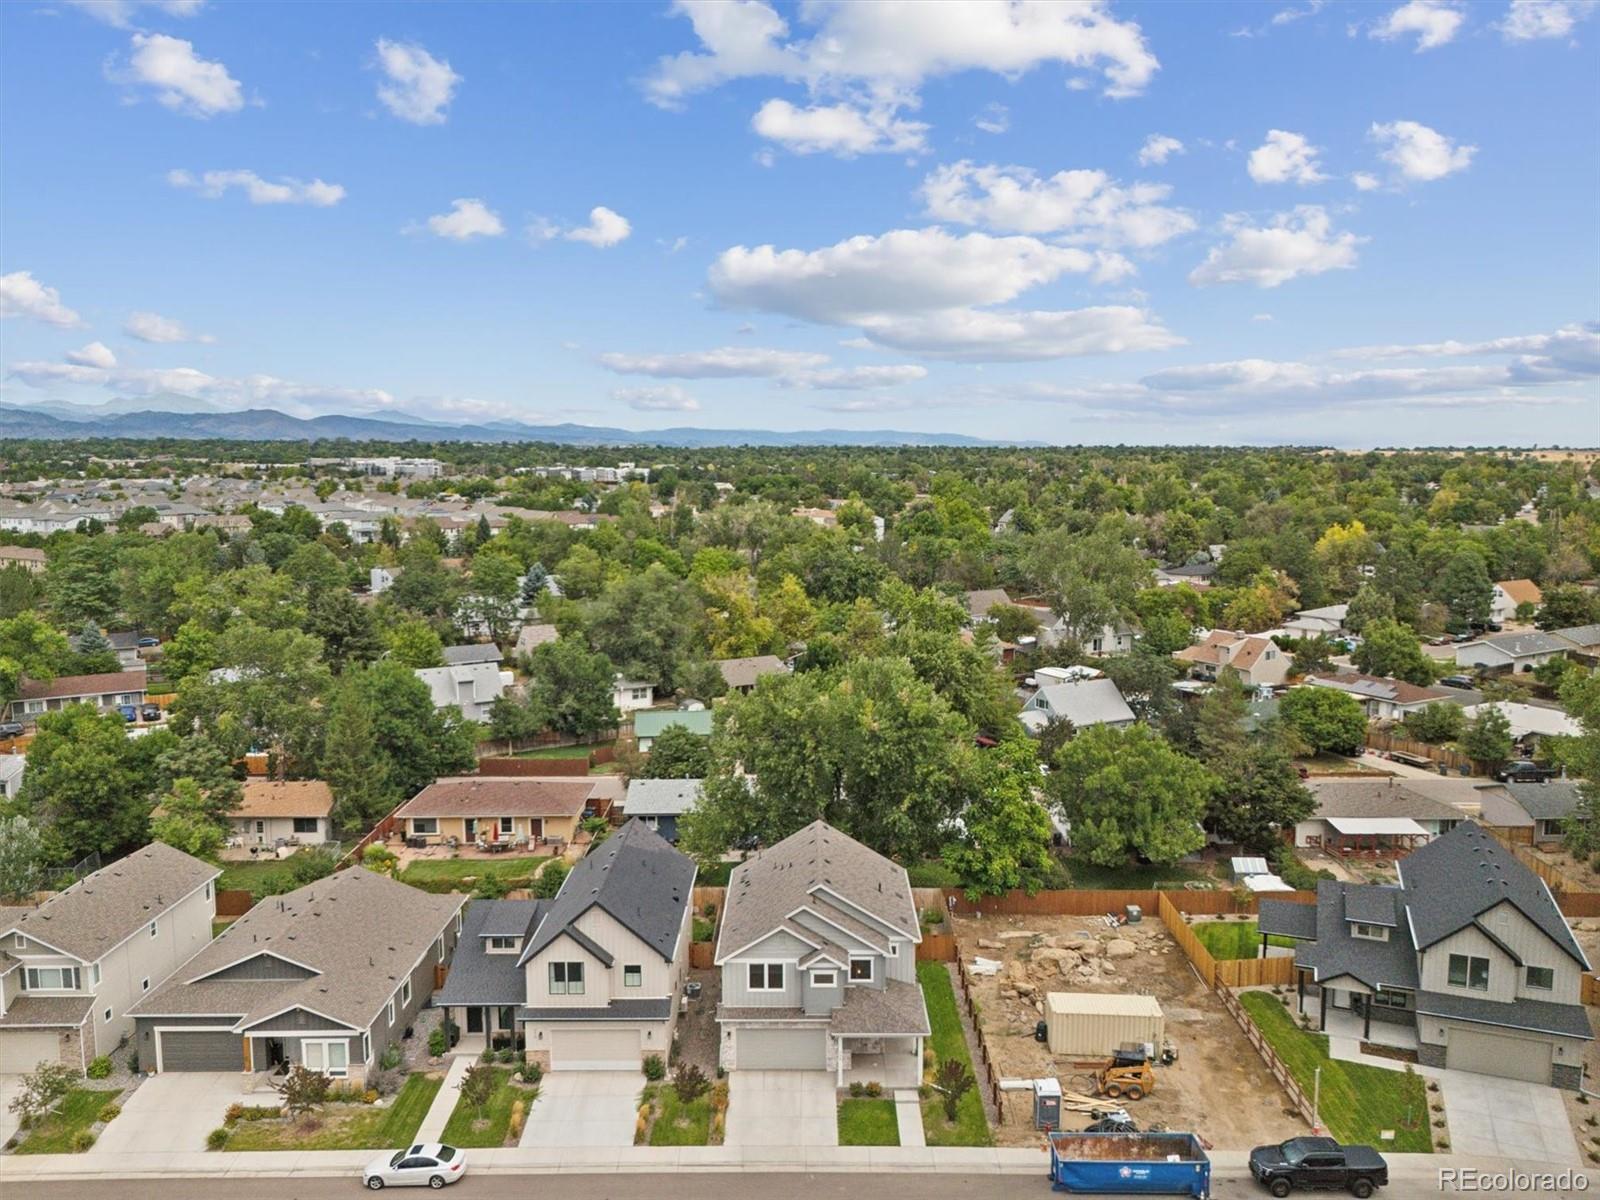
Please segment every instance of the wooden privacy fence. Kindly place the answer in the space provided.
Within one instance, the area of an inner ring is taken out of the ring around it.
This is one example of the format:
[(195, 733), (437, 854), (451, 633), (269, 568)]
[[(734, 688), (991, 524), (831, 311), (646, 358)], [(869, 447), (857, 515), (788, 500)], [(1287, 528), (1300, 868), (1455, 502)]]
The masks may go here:
[[(958, 889), (945, 889), (946, 906), (952, 896), (955, 900), (953, 911), (958, 915), (1059, 915), (1094, 916), (1110, 913), (1121, 914), (1128, 905), (1137, 905), (1147, 913), (1157, 912), (1159, 897), (1164, 897), (1181, 913), (1210, 915), (1255, 913), (1259, 904), (1254, 894), (1242, 900), (1230, 889), (1196, 890), (1043, 890), (1032, 895), (1018, 891), (971, 901)], [(1306, 903), (1315, 902), (1314, 890), (1270, 894), (1267, 899)]]
[(1590, 974), (1583, 974), (1581, 978), (1581, 1002), (1585, 1005), (1600, 1005), (1600, 977)]
[(1209, 988), (1215, 989), (1217, 985), (1217, 965), (1214, 958), (1184, 920), (1182, 915), (1165, 893), (1158, 893), (1157, 913), (1174, 940), (1184, 952), (1204, 984)]
[(981, 1062), (974, 1064), (975, 1074), (979, 1072), (980, 1083), (987, 1091), (999, 1121), (1003, 1123), (1006, 1114), (1004, 1095), (999, 1086), (999, 1075), (995, 1067), (984, 1036), (983, 1026), (979, 1020), (972, 994), (970, 977), (965, 963), (958, 958), (956, 962), (956, 974), (959, 986), (958, 1004), (962, 1006), (974, 1032)]
[(406, 801), (399, 803), (344, 854), (339, 859), (335, 865), (335, 872), (360, 863), (363, 851), (368, 845), (385, 842), (391, 834), (402, 825), (396, 814)]
[(237, 889), (218, 889), (216, 893), (216, 916), (221, 917), (237, 918), (250, 910), (254, 904), (254, 896), (250, 891)]
[(1215, 960), (1215, 977), (1219, 988), (1237, 988), (1286, 985), (1295, 982), (1293, 954), (1281, 954), (1272, 956), (1233, 960)]
[(924, 933), (921, 943), (916, 946), (916, 961), (927, 961), (948, 962), (957, 961), (959, 954), (956, 938), (952, 935)]
[(714, 966), (714, 942), (691, 942), (689, 960), (691, 968), (698, 969), (708, 969)]
[(1224, 989), (1218, 993), (1225, 1008), (1235, 1020), (1286, 1093), (1296, 1109), (1309, 1125), (1316, 1127), (1316, 1116), (1311, 1101), (1232, 992)]
[(502, 777), (557, 776), (588, 776), (591, 766), (590, 756), (571, 758), (545, 758), (485, 757), (478, 760), (477, 768), (480, 775)]
[(726, 893), (726, 887), (697, 886), (692, 889), (691, 896), (691, 901), (696, 913), (702, 913), (708, 905), (718, 912), (722, 911)]
[[(1553, 864), (1546, 861), (1530, 850), (1512, 840), (1507, 834), (1498, 829), (1489, 827), (1489, 832), (1520, 862), (1547, 884), (1554, 892), (1565, 893), (1557, 898), (1565, 916), (1600, 916), (1600, 897), (1593, 893), (1583, 893), (1578, 884)], [(1577, 912), (1568, 908), (1568, 899), (1576, 900), (1578, 908), (1593, 903), (1593, 911)], [(1593, 902), (1578, 899), (1583, 896), (1594, 897)]]
[(1443, 766), (1452, 774), (1476, 774), (1476, 768), (1471, 759), (1450, 747), (1409, 739), (1387, 730), (1369, 728), (1365, 739), (1367, 747), (1380, 752), (1399, 753), (1431, 760), (1436, 766)]

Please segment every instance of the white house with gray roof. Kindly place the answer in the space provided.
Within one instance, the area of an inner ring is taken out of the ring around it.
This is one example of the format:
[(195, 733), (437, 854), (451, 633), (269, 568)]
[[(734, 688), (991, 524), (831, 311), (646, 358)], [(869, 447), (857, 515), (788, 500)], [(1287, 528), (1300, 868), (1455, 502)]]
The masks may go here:
[(61, 1062), (81, 1072), (98, 1055), (108, 1054), (135, 1032), (131, 1006), (165, 981), (184, 960), (210, 941), (218, 868), (159, 842), (90, 874), (36, 908), (6, 909), (0, 917), (0, 1074), (26, 1073), (43, 1061)]
[(678, 835), (677, 825), (680, 818), (696, 806), (702, 795), (703, 781), (698, 779), (634, 779), (629, 782), (623, 805), (623, 811), (629, 819), (637, 819), (670, 843), (676, 843)]
[(807, 1070), (832, 1072), (839, 1087), (853, 1080), (910, 1088), (921, 1079), (922, 1046), (931, 1029), (915, 970), (915, 949), (922, 935), (906, 872), (894, 862), (818, 820), (740, 864), (731, 875), (714, 961), (722, 972), (722, 1002), (718, 1009), (720, 1066), (729, 1070)]
[(549, 1070), (638, 1070), (645, 1057), (670, 1053), (691, 934), (694, 863), (639, 821), (630, 821), (578, 862), (553, 900), (476, 901), (467, 910), (462, 942), (445, 985), (433, 999), (461, 1029), (468, 1050), (490, 1044), (521, 1046), (527, 1058)]
[(388, 1045), (403, 1038), (433, 992), (438, 974), (448, 963), (461, 927), (462, 895), (434, 895), (360, 868), (351, 868), (281, 896), (264, 898), (132, 1008), (141, 1068), (158, 1072), (203, 1071), (281, 1072), (300, 1064), (340, 1080), (359, 1082), (376, 1066)]
[(1516, 673), (1529, 672), (1550, 659), (1562, 657), (1576, 648), (1575, 644), (1555, 634), (1531, 630), (1517, 633), (1507, 633), (1462, 644), (1456, 648), (1455, 658), (1458, 666)]
[(1362, 1040), (1415, 1049), (1422, 1064), (1572, 1088), (1581, 1086), (1583, 1056), (1593, 1035), (1581, 997), (1582, 976), (1591, 968), (1546, 885), (1475, 822), (1467, 821), (1398, 862), (1398, 886), (1320, 881), (1315, 905), (1265, 900), (1260, 905), (1259, 932), (1296, 939), (1298, 1009), (1305, 1013), (1308, 992), (1315, 992), (1322, 1030), (1330, 1029), (1330, 1013), (1354, 1022)]
[(1135, 722), (1136, 717), (1114, 682), (1106, 678), (1094, 678), (1046, 685), (1038, 689), (1026, 702), (1018, 717), (1029, 733), (1037, 734), (1053, 720), (1067, 720), (1079, 729), (1101, 724), (1124, 729)]

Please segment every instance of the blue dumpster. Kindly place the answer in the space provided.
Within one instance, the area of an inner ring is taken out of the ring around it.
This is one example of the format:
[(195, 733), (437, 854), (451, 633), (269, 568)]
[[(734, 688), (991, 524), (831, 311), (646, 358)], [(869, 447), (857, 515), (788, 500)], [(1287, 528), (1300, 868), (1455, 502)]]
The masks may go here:
[(1050, 1177), (1055, 1191), (1108, 1194), (1176, 1194), (1204, 1198), (1210, 1195), (1211, 1164), (1197, 1136), (1189, 1133), (1092, 1133), (1058, 1132), (1049, 1134), (1051, 1156)]

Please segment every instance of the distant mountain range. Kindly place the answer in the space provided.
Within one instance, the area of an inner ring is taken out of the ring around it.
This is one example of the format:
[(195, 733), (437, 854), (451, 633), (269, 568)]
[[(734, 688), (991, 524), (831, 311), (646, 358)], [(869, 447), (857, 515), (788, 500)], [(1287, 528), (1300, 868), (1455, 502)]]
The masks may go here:
[(644, 431), (574, 424), (534, 425), (502, 420), (481, 423), (443, 424), (403, 415), (368, 416), (340, 415), (300, 418), (271, 409), (224, 411), (207, 401), (169, 393), (133, 401), (124, 400), (96, 406), (53, 403), (30, 405), (0, 404), (0, 439), (63, 440), (94, 438), (152, 439), (157, 438), (310, 441), (321, 439), (402, 442), (412, 441), (539, 442), (580, 446), (609, 445), (651, 445), (686, 448), (740, 445), (781, 446), (855, 445), (864, 446), (922, 445), (963, 446), (1039, 445), (1043, 443), (984, 439), (960, 434), (896, 431), (827, 429), (795, 431), (679, 427)]

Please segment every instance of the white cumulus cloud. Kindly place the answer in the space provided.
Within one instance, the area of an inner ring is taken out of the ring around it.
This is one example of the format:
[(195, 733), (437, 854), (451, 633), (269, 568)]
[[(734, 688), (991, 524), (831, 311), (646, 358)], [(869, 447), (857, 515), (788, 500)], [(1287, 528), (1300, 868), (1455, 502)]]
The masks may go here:
[(1453, 40), (1466, 18), (1462, 8), (1451, 0), (1409, 0), (1409, 2), (1393, 10), (1369, 29), (1369, 36), (1382, 40), (1394, 40), (1413, 35), (1417, 37), (1416, 52), (1420, 53), (1447, 44)]
[(376, 44), (378, 65), (386, 79), (377, 88), (378, 98), (394, 116), (414, 124), (423, 125), (442, 124), (461, 78), (446, 60), (436, 58), (420, 45), (379, 38)]
[(345, 187), (318, 179), (304, 181), (290, 177), (268, 180), (249, 170), (221, 170), (207, 171), (197, 176), (187, 170), (177, 169), (168, 172), (167, 179), (171, 186), (191, 190), (208, 199), (221, 198), (229, 189), (237, 189), (245, 193), (251, 204), (260, 205), (283, 204), (330, 207), (339, 203), (346, 195)]
[(210, 335), (195, 333), (189, 330), (179, 321), (149, 311), (140, 311), (130, 315), (123, 327), (125, 333), (139, 340), (151, 343), (212, 343), (216, 339)]
[(900, 119), (891, 105), (862, 108), (846, 103), (797, 106), (784, 99), (769, 99), (754, 115), (751, 124), (756, 133), (797, 153), (829, 152), (844, 157), (881, 152), (917, 152), (925, 147), (926, 124)]
[(1362, 192), (1376, 190), (1382, 185), (1378, 177), (1368, 172), (1358, 172), (1351, 173), (1350, 180), (1358, 190)]
[(1459, 144), (1428, 126), (1412, 121), (1400, 120), (1386, 123), (1373, 123), (1368, 136), (1380, 145), (1380, 157), (1394, 167), (1401, 178), (1414, 182), (1434, 181), (1467, 168), (1476, 152), (1476, 146)]
[(135, 17), (141, 9), (153, 10), (167, 16), (184, 18), (196, 15), (205, 7), (205, 0), (66, 0), (68, 5), (89, 15), (103, 23), (119, 29), (131, 29)]
[(614, 389), (612, 393), (613, 399), (639, 411), (673, 411), (690, 412), (699, 410), (699, 402), (678, 385), (662, 385), (646, 387)]
[(452, 201), (451, 212), (429, 216), (426, 221), (426, 228), (437, 236), (456, 241), (467, 241), (475, 237), (496, 237), (505, 233), (505, 227), (500, 217), (480, 200), (473, 198), (458, 198)]
[(588, 225), (567, 230), (562, 236), (569, 240), (581, 242), (600, 248), (607, 248), (618, 244), (631, 235), (631, 224), (626, 218), (604, 206), (596, 206), (590, 211)]
[(1360, 239), (1351, 232), (1334, 232), (1331, 218), (1322, 206), (1302, 205), (1289, 212), (1277, 214), (1267, 226), (1252, 225), (1248, 219), (1237, 215), (1226, 218), (1223, 231), (1231, 235), (1229, 241), (1212, 249), (1206, 259), (1188, 276), (1190, 284), (1201, 286), (1228, 283), (1243, 283), (1271, 289), (1298, 277), (1355, 267)]
[(83, 322), (77, 312), (63, 304), (58, 291), (39, 282), (30, 271), (18, 270), (0, 276), (0, 317), (28, 317), (60, 328), (71, 328), (81, 326)]
[(1595, 0), (1512, 0), (1504, 18), (1497, 26), (1503, 38), (1509, 42), (1565, 38), (1571, 35), (1577, 22), (1591, 15), (1596, 7)]
[(973, 123), (978, 129), (984, 132), (997, 135), (1007, 132), (1010, 127), (1010, 112), (1008, 106), (997, 102), (991, 102), (974, 118)]
[(1146, 139), (1138, 152), (1137, 159), (1140, 165), (1163, 165), (1172, 155), (1185, 153), (1186, 149), (1182, 141), (1172, 136), (1160, 134), (1151, 134)]
[(1303, 134), (1275, 129), (1267, 133), (1265, 142), (1249, 154), (1247, 168), (1251, 179), (1258, 183), (1276, 184), (1290, 182), (1305, 185), (1319, 182), (1327, 178), (1319, 169), (1319, 148), (1311, 144)]
[(218, 114), (237, 111), (244, 106), (243, 88), (222, 63), (198, 58), (192, 42), (162, 34), (135, 33), (131, 39), (131, 51), (125, 64), (113, 66), (109, 72), (112, 80), (152, 89), (158, 102), (175, 112), (198, 118), (208, 118)]
[(66, 362), (71, 364), (106, 369), (116, 366), (117, 360), (113, 350), (98, 341), (93, 341), (78, 349), (66, 353), (64, 357)]
[(1026, 168), (977, 165), (966, 161), (938, 168), (923, 181), (921, 192), (928, 214), (936, 219), (1015, 233), (1036, 234), (1062, 233), (1074, 240), (1109, 246), (1153, 247), (1195, 228), (1195, 222), (1185, 211), (1160, 204), (1171, 194), (1169, 186), (1140, 183), (1121, 185), (1100, 170), (1069, 170), (1042, 179)]

